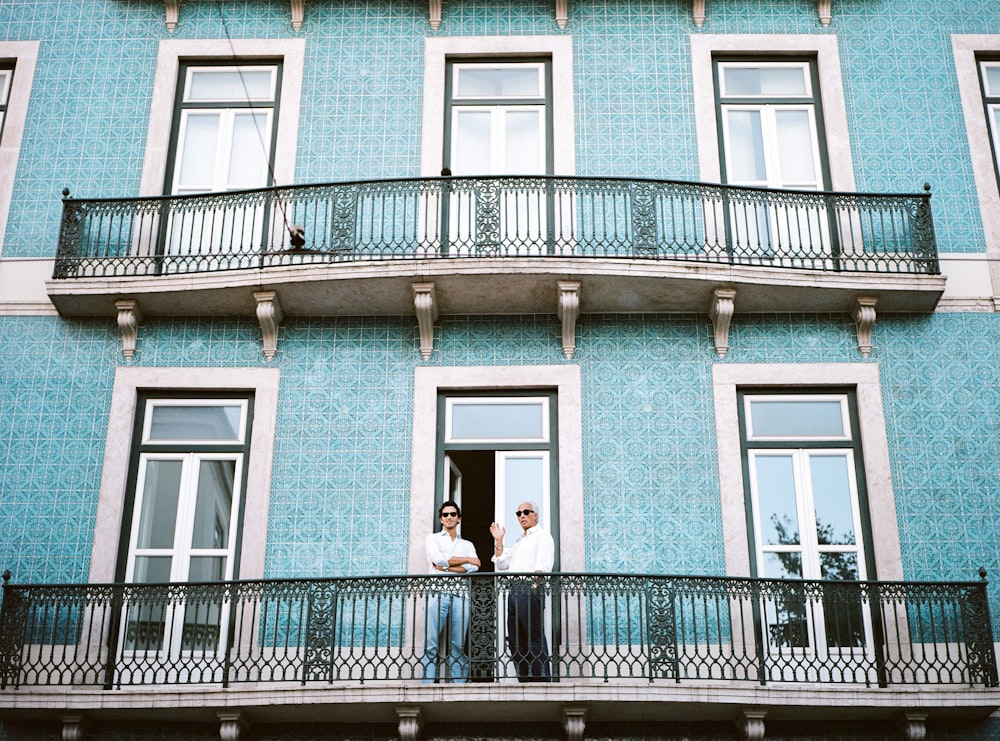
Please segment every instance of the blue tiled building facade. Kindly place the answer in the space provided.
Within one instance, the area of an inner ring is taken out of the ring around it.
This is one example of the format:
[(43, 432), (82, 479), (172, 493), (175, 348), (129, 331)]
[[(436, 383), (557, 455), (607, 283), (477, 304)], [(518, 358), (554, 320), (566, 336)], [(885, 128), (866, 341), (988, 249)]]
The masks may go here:
[[(300, 28), (293, 28), (294, 5), (277, 0), (185, 0), (170, 31), (171, 3), (131, 0), (13, 0), (0, 4), (0, 53), (18, 82), (31, 41), (34, 70), (11, 172), (0, 250), (0, 564), (14, 584), (82, 584), (91, 579), (116, 384), (122, 369), (271, 369), (278, 375), (261, 579), (396, 575), (414, 572), (412, 507), (417, 369), (567, 367), (579, 373), (580, 530), (562, 532), (562, 549), (575, 548), (581, 572), (727, 576), (724, 488), (730, 483), (720, 471), (718, 396), (723, 367), (821, 368), (824, 380), (844, 366), (844, 387), (861, 377), (877, 379), (898, 537), (899, 572), (878, 579), (966, 582), (1000, 574), (1000, 238), (990, 220), (1000, 178), (982, 179), (975, 163), (998, 161), (970, 132), (990, 129), (982, 89), (973, 90), (980, 120), (970, 123), (957, 59), (1000, 60), (1000, 10), (992, 1), (834, 0), (827, 24), (813, 0), (708, 0), (697, 23), (698, 3), (570, 1), (562, 28), (549, 2), (448, 0), (432, 29), (433, 6), (413, 0), (306, 0)], [(292, 170), (297, 184), (434, 176), (425, 147), (425, 50), (429, 39), (537, 37), (572, 42), (572, 152), (576, 176), (706, 181), (696, 107), (715, 92), (699, 88), (692, 48), (724, 38), (764, 38), (752, 51), (789, 56), (788, 38), (834, 39), (849, 142), (827, 127), (828, 159), (848, 151), (853, 188), (858, 193), (920, 193), (931, 185), (934, 235), (946, 286), (931, 310), (877, 311), (869, 354), (861, 353), (855, 315), (804, 300), (743, 312), (738, 291), (726, 351), (720, 353), (708, 304), (672, 311), (585, 309), (577, 321), (571, 360), (561, 344), (558, 312), (442, 311), (434, 324), (433, 352), (426, 358), (414, 313), (386, 313), (361, 303), (357, 314), (307, 315), (284, 309), (273, 360), (261, 353), (261, 324), (252, 313), (143, 312), (134, 355), (125, 360), (112, 306), (101, 316), (55, 310), (44, 285), (23, 286), (21, 275), (49, 277), (59, 238), (63, 187), (76, 199), (143, 196), (158, 56), (165, 42), (210, 41), (220, 50), (245, 40), (304, 43)], [(86, 738), (218, 738), (218, 722), (200, 715), (102, 716), (84, 709)], [(623, 722), (592, 716), (586, 738), (697, 739), (756, 738), (713, 716)], [(396, 738), (396, 720), (364, 717), (290, 725), (268, 718), (242, 731), (244, 738)], [(885, 718), (793, 721), (767, 723), (766, 739), (891, 739), (905, 732)], [(554, 715), (546, 724), (484, 723), (473, 714), (465, 723), (436, 719), (423, 725), (423, 738), (560, 738), (564, 730)], [(59, 700), (48, 720), (2, 708), (31, 689), (0, 689), (0, 739), (58, 739)], [(1000, 720), (929, 711), (925, 738), (962, 740), (1000, 738)], [(10, 98), (0, 144), (10, 151), (16, 101)], [(1000, 592), (988, 587), (993, 632), (1000, 630)], [(424, 530), (437, 523), (428, 509)]]

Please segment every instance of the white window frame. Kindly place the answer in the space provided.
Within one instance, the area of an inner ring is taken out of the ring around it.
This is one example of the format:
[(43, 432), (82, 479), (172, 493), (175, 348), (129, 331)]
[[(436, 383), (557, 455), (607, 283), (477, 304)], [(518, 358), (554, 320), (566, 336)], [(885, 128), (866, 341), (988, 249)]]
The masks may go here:
[(280, 370), (264, 368), (135, 368), (119, 367), (116, 371), (111, 403), (91, 556), (89, 579), (90, 583), (109, 583), (114, 581), (124, 513), (130, 457), (139, 392), (163, 389), (178, 394), (193, 391), (246, 391), (254, 395), (254, 408), (244, 496), (245, 511), (254, 513), (253, 517), (244, 518), (242, 526), (242, 548), (238, 556), (241, 579), (263, 579), (278, 399)]
[(986, 250), (985, 256), (979, 253), (979, 258), (985, 258), (991, 280), (994, 309), (1000, 308), (1000, 187), (998, 183), (997, 172), (990, 140), (990, 131), (984, 113), (978, 54), (989, 53), (1000, 53), (1000, 34), (969, 35), (955, 34), (952, 38), (953, 54), (975, 185), (983, 227)]
[(18, 161), (25, 130), (30, 93), (36, 68), (40, 41), (0, 41), (0, 59), (13, 61), (14, 70), (7, 99), (7, 107), (0, 133), (0, 256), (2, 254)]
[(553, 174), (571, 176), (575, 174), (575, 145), (573, 101), (572, 40), (570, 36), (536, 36), (512, 37), (432, 37), (425, 40), (425, 61), (421, 163), (421, 176), (435, 177), (441, 174), (444, 146), (444, 118), (446, 91), (446, 60), (466, 59), (471, 62), (481, 59), (495, 60), (510, 57), (513, 63), (519, 58), (550, 56), (552, 61), (552, 84), (551, 97), (553, 128)]
[(262, 59), (280, 59), (282, 64), (282, 84), (278, 102), (279, 116), (273, 165), (274, 182), (279, 185), (293, 185), (305, 51), (305, 39), (288, 39), (180, 40), (169, 39), (160, 42), (157, 60), (140, 191), (141, 196), (163, 195), (179, 70), (183, 59), (196, 59), (211, 65), (212, 59), (251, 61)]
[(750, 576), (751, 559), (756, 557), (749, 549), (743, 475), (742, 451), (738, 413), (737, 388), (743, 386), (787, 390), (796, 388), (853, 387), (856, 392), (864, 475), (871, 526), (875, 577), (880, 580), (901, 580), (903, 576), (901, 550), (881, 392), (878, 363), (831, 363), (827, 364), (718, 364), (713, 367), (713, 385), (726, 574), (732, 576)]

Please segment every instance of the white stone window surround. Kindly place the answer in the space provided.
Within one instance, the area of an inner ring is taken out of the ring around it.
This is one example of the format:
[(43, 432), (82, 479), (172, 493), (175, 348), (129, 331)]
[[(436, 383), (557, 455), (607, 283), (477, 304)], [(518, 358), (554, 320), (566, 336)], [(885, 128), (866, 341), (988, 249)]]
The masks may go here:
[(435, 528), (435, 472), (437, 449), (437, 408), (439, 391), (498, 390), (516, 392), (520, 389), (555, 389), (558, 396), (557, 416), (559, 469), (558, 479), (560, 569), (565, 572), (581, 572), (585, 570), (583, 481), (582, 466), (582, 406), (580, 366), (553, 366), (416, 367), (414, 374), (414, 393), (408, 569), (410, 573), (422, 574), (426, 571), (425, 538)]
[(826, 148), (832, 190), (850, 192), (855, 190), (854, 168), (852, 163), (846, 109), (843, 92), (838, 42), (836, 35), (692, 34), (690, 38), (692, 61), (692, 79), (695, 101), (696, 134), (699, 160), (699, 179), (704, 182), (721, 183), (721, 170), (713, 68), (713, 55), (727, 54), (782, 57), (795, 54), (816, 56)]
[(242, 549), (239, 556), (240, 579), (263, 578), (274, 442), (278, 402), (279, 370), (266, 368), (137, 368), (119, 367), (116, 371), (112, 395), (95, 526), (89, 577), (89, 583), (109, 583), (114, 581), (123, 519), (127, 480), (138, 396), (141, 391), (197, 392), (250, 391), (255, 395), (242, 525)]
[(1000, 53), (1000, 34), (990, 35), (968, 35), (956, 34), (951, 36), (957, 79), (969, 146), (974, 179), (982, 220), (986, 246), (985, 260), (989, 266), (994, 306), (1000, 309), (1000, 193), (984, 106), (977, 55), (983, 53)]
[(550, 56), (552, 61), (552, 86), (551, 97), (553, 128), (553, 174), (570, 176), (575, 174), (575, 147), (573, 93), (572, 40), (569, 36), (540, 36), (518, 37), (432, 37), (425, 40), (425, 63), (421, 166), (421, 177), (439, 177), (442, 167), (444, 136), (445, 96), (445, 72), (447, 59), (503, 58), (508, 57), (514, 61), (519, 57)]
[(7, 100), (7, 107), (0, 137), (0, 254), (1, 254), (6, 231), (17, 165), (24, 134), (30, 93), (38, 57), (40, 41), (0, 41), (0, 61), (13, 62), (13, 77)]
[(275, 183), (279, 185), (293, 185), (305, 54), (305, 39), (256, 40), (252, 39), (216, 40), (179, 40), (161, 40), (158, 52), (140, 191), (141, 196), (163, 195), (179, 69), (182, 60), (213, 61), (272, 59), (282, 59), (281, 93), (278, 103), (278, 124), (273, 169)]
[(853, 386), (856, 393), (867, 496), (873, 540), (875, 573), (878, 580), (899, 580), (903, 578), (902, 559), (878, 367), (876, 363), (831, 363), (827, 364), (716, 364), (713, 368), (713, 385), (719, 467), (719, 476), (726, 571), (727, 576), (749, 576), (751, 559), (748, 536), (737, 396), (737, 387), (785, 389)]

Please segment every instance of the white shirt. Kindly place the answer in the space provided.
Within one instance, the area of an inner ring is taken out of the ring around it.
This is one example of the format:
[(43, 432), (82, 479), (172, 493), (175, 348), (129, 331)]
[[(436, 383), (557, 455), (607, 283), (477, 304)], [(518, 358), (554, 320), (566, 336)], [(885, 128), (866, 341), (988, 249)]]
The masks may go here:
[[(453, 556), (473, 558), (477, 557), (474, 545), (469, 541), (457, 536), (453, 539), (443, 528), (441, 531), (428, 535), (426, 539), (426, 550), (429, 573), (437, 575), (460, 575), (456, 572), (442, 571), (435, 568), (435, 564), (444, 569), (448, 569), (448, 560)], [(468, 563), (461, 566), (467, 574), (478, 570), (477, 566)]]
[(547, 531), (536, 525), (523, 534), (521, 538), (509, 548), (505, 547), (504, 552), (501, 556), (493, 555), (492, 560), (496, 566), (497, 570), (508, 570), (514, 572), (551, 572), (554, 564), (554, 541), (552, 537)]

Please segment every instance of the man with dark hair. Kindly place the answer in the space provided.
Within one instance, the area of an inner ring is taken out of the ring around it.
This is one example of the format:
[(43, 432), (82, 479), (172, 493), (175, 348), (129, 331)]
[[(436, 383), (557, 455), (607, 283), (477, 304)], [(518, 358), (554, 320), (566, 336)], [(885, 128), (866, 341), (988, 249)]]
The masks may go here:
[[(466, 635), (470, 616), (466, 585), (450, 584), (428, 594), (425, 650), (423, 660), (423, 682), (431, 683), (437, 680), (439, 642), (442, 631), (448, 635), (448, 677), (452, 682), (461, 683), (468, 681), (469, 663), (465, 650)], [(443, 529), (426, 537), (426, 554), (430, 573), (445, 576), (456, 576), (476, 572), (480, 564), (473, 543), (458, 536), (458, 528), (461, 518), (461, 511), (457, 503), (450, 500), (443, 503), (439, 509), (439, 520)]]

